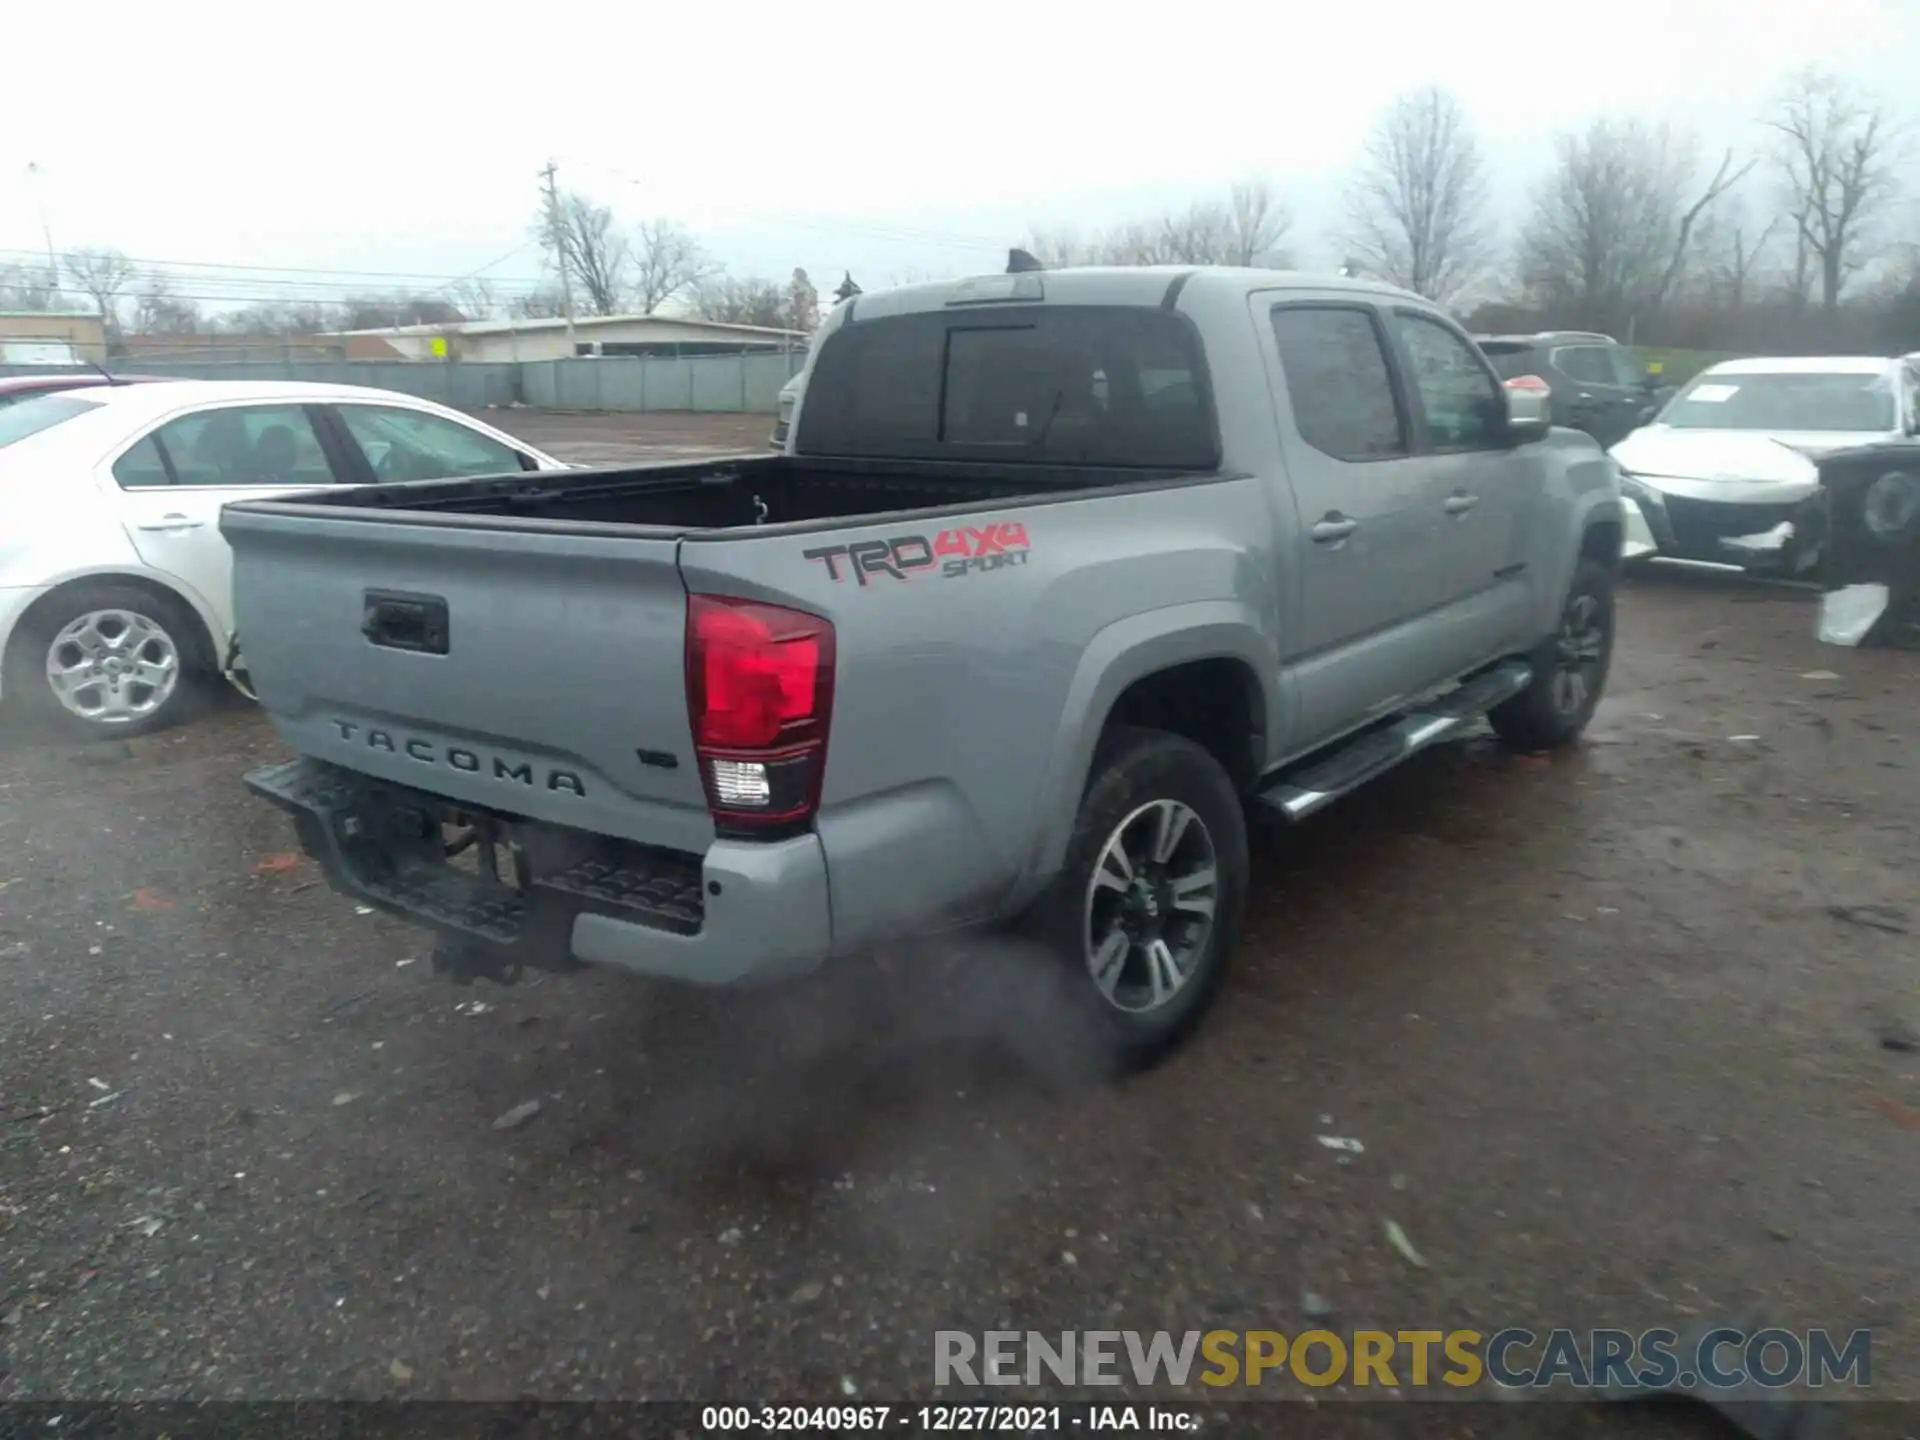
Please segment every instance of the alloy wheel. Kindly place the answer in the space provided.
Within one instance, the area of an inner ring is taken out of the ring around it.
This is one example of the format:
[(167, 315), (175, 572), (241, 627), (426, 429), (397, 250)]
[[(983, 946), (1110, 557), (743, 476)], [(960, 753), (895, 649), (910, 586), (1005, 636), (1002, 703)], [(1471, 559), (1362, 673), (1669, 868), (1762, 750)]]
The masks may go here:
[(1218, 863), (1213, 838), (1193, 808), (1174, 800), (1157, 800), (1135, 809), (1113, 829), (1101, 853), (1086, 891), (1083, 942), (1088, 971), (1104, 999), (1124, 1012), (1142, 1014), (1167, 1005), (1195, 975), (1212, 936), (1218, 890)]
[(1604, 618), (1600, 600), (1592, 594), (1578, 593), (1569, 599), (1556, 640), (1551, 693), (1556, 710), (1565, 717), (1577, 714), (1598, 688), (1605, 647)]
[(171, 698), (180, 681), (181, 656), (174, 638), (153, 618), (122, 608), (86, 612), (66, 624), (51, 641), (46, 658), (46, 677), (54, 696), (69, 714), (95, 725), (112, 726), (131, 724), (154, 714)]

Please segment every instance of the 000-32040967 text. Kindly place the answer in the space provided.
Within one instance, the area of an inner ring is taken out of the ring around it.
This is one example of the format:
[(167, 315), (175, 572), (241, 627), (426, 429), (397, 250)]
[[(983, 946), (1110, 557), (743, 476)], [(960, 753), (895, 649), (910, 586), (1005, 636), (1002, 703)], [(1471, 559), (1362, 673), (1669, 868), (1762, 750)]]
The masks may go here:
[(772, 1432), (875, 1431), (913, 1424), (917, 1433), (936, 1432), (969, 1433), (1005, 1432), (1009, 1433), (1058, 1432), (1061, 1422), (1061, 1407), (1021, 1406), (943, 1405), (912, 1408), (880, 1405), (809, 1406), (777, 1405), (769, 1406), (707, 1406), (701, 1410), (701, 1430), (708, 1432)]

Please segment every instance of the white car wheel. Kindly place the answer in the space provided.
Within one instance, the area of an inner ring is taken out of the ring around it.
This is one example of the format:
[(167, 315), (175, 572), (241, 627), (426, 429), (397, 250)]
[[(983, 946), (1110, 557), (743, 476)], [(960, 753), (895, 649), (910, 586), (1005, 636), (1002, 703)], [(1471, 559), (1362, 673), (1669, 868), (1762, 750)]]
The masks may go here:
[(185, 607), (136, 586), (108, 583), (78, 585), (22, 624), (9, 648), (6, 693), (38, 718), (72, 734), (106, 737), (140, 734), (179, 722), (193, 709), (200, 696), (205, 667), (200, 623)]

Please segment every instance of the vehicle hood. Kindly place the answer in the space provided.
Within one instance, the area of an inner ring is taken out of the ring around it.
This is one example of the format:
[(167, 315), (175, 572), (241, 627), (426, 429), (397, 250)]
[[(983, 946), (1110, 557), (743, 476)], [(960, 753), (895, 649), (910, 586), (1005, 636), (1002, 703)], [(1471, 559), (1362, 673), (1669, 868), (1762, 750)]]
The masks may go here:
[(1625, 470), (1638, 476), (1675, 478), (1711, 482), (1786, 482), (1810, 480), (1815, 474), (1814, 458), (1831, 451), (1887, 441), (1890, 437), (1881, 432), (1793, 432), (1675, 429), (1658, 425), (1644, 426), (1616, 444), (1610, 452)]
[(1827, 432), (1683, 430), (1653, 424), (1631, 433), (1609, 452), (1629, 477), (1654, 491), (1697, 499), (1733, 503), (1791, 503), (1807, 498), (1819, 489), (1817, 458), (1831, 451), (1891, 442), (1894, 438), (1883, 432)]

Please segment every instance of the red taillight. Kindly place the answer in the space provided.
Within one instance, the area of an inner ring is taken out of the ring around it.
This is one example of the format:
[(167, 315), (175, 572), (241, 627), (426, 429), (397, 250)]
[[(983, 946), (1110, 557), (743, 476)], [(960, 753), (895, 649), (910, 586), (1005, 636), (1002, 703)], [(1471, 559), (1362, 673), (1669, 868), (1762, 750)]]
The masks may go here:
[(710, 806), (717, 821), (751, 825), (785, 823), (808, 818), (817, 806), (830, 716), (834, 667), (834, 630), (822, 617), (759, 602), (712, 596), (690, 595), (687, 625), (687, 691), (695, 748)]
[(1547, 392), (1552, 387), (1542, 378), (1535, 375), (1522, 375), (1504, 381), (1505, 388), (1513, 390)]

